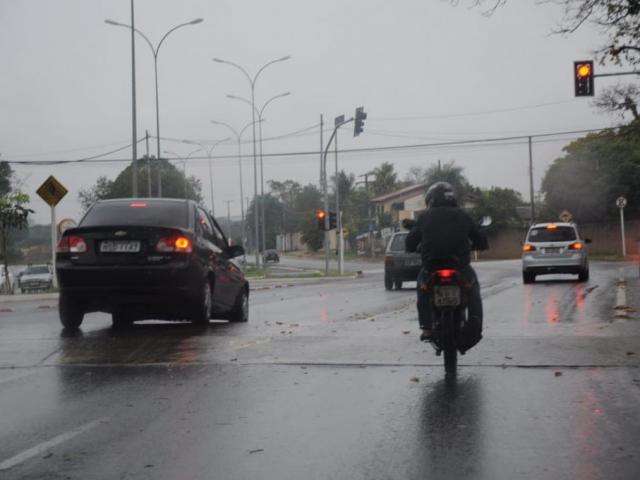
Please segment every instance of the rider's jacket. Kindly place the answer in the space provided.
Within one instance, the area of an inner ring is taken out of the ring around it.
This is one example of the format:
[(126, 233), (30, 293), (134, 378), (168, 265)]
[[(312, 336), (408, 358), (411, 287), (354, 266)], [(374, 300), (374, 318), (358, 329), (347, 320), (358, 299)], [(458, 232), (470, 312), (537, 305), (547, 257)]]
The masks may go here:
[(431, 261), (449, 258), (455, 258), (460, 266), (469, 265), (471, 246), (477, 250), (486, 250), (488, 246), (487, 238), (467, 213), (459, 207), (445, 206), (441, 207), (431, 207), (420, 215), (415, 226), (408, 234), (406, 240), (406, 251), (415, 253), (421, 244), (422, 266), (428, 269)]

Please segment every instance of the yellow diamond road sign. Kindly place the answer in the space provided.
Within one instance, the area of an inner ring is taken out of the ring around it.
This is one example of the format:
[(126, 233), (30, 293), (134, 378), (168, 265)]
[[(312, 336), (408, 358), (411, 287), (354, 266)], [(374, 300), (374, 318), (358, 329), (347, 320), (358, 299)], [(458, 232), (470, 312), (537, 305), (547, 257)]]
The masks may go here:
[(69, 191), (53, 176), (49, 176), (42, 185), (38, 188), (37, 193), (46, 203), (53, 207), (57, 205), (60, 201)]

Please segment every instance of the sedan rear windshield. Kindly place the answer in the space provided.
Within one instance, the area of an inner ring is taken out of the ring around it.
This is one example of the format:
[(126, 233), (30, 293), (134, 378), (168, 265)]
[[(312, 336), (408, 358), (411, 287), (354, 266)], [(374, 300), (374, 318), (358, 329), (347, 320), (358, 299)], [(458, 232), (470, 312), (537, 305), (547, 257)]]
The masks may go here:
[(33, 266), (35, 267), (30, 267), (26, 269), (25, 274), (46, 274), (50, 273), (49, 268), (46, 266)]
[(156, 226), (184, 228), (188, 228), (188, 204), (184, 202), (175, 202), (165, 201), (161, 202), (143, 201), (132, 201), (123, 202), (108, 202), (95, 204), (89, 211), (80, 223), (80, 227), (95, 226), (120, 226), (124, 225), (139, 226)]
[(391, 241), (389, 248), (389, 251), (394, 252), (406, 252), (405, 242), (407, 235), (406, 233), (404, 234), (396, 234)]
[(528, 242), (563, 242), (576, 240), (576, 233), (574, 227), (564, 226), (559, 226), (554, 228), (542, 227), (534, 228), (530, 230), (528, 237)]

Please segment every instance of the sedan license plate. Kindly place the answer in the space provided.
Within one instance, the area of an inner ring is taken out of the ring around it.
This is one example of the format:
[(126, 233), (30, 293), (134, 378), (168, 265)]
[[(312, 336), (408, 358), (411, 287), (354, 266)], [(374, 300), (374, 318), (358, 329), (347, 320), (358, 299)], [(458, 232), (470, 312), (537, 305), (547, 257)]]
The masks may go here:
[(119, 241), (102, 241), (100, 244), (100, 252), (105, 253), (138, 253), (140, 250), (140, 241)]
[(454, 285), (452, 286), (434, 286), (434, 305), (437, 307), (455, 307), (460, 305), (461, 301), (461, 295), (459, 286)]

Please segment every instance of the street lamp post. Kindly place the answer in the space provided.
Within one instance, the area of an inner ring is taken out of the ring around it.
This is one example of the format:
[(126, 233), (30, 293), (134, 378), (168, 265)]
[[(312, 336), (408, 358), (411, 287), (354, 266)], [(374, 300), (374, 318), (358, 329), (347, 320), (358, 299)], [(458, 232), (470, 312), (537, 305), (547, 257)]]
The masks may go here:
[[(104, 20), (107, 24), (126, 28), (136, 32), (147, 42), (152, 52), (154, 60), (155, 88), (156, 125), (156, 136), (158, 168), (158, 197), (162, 196), (161, 170), (160, 163), (161, 158), (160, 133), (159, 108), (158, 70), (158, 54), (161, 46), (169, 34), (182, 27), (199, 24), (204, 21), (201, 17), (191, 21), (183, 23), (173, 27), (165, 33), (161, 39), (155, 47), (146, 35), (141, 31), (133, 26), (122, 23), (109, 19)], [(134, 142), (137, 142), (134, 137)]]
[(224, 126), (232, 132), (236, 138), (237, 142), (238, 152), (239, 184), (240, 182), (240, 198), (241, 212), (242, 244), (243, 248), (246, 248), (245, 241), (245, 201), (243, 185), (242, 162), (242, 141), (241, 143), (242, 136), (246, 129), (252, 126), (255, 122), (251, 122), (244, 126), (239, 132), (233, 127), (227, 123), (214, 120), (210, 120), (212, 124)]
[(188, 160), (193, 154), (198, 152), (202, 150), (201, 148), (198, 148), (189, 153), (185, 156), (182, 156), (174, 152), (169, 150), (165, 150), (164, 153), (171, 155), (173, 155), (182, 161), (183, 165), (184, 187), (184, 196), (185, 200), (187, 197), (188, 185), (188, 181), (186, 173), (186, 165)]
[(214, 192), (214, 187), (212, 169), (212, 154), (214, 150), (219, 144), (229, 140), (230, 136), (213, 143), (215, 144), (209, 147), (202, 143), (188, 140), (184, 140), (181, 142), (187, 144), (198, 145), (201, 149), (201, 150), (206, 152), (208, 159), (209, 181), (210, 191), (211, 213), (212, 216), (215, 217)]
[[(263, 159), (263, 141), (262, 126), (263, 114), (267, 106), (273, 101), (279, 98), (285, 97), (291, 94), (290, 92), (285, 92), (274, 96), (267, 100), (259, 110), (256, 108), (255, 112), (258, 116), (259, 130), (260, 174), (261, 180), (260, 178), (261, 203), (260, 207), (261, 211), (261, 221), (262, 227), (261, 232), (262, 250), (266, 250), (266, 226), (265, 219), (264, 196), (264, 182)], [(247, 99), (239, 96), (227, 94), (227, 98), (238, 100), (248, 104), (251, 106), (251, 102)]]
[[(255, 84), (261, 73), (269, 66), (275, 63), (285, 61), (291, 58), (291, 56), (285, 56), (268, 62), (258, 69), (256, 73), (252, 78), (246, 69), (233, 62), (217, 58), (214, 58), (213, 61), (229, 65), (235, 67), (243, 73), (249, 82), (251, 90), (251, 96), (253, 136), (254, 189), (254, 195), (257, 200), (257, 166), (256, 143), (256, 132), (255, 125), (256, 121), (255, 116)], [(259, 228), (258, 215), (259, 215), (257, 202), (254, 202), (255, 232), (256, 243), (258, 243), (259, 233)], [(259, 248), (257, 248), (255, 253), (256, 267), (260, 267), (260, 261)]]

